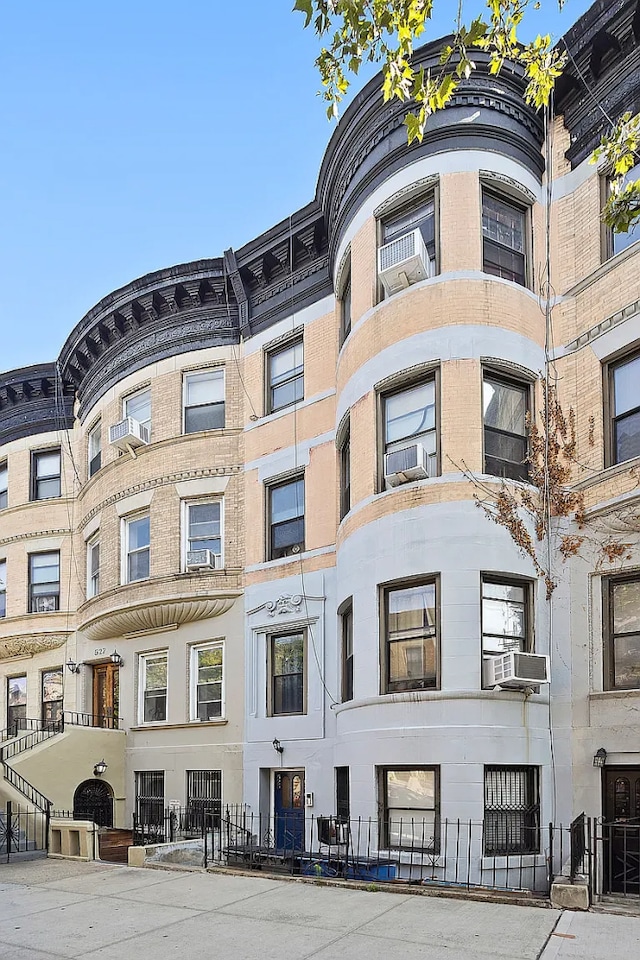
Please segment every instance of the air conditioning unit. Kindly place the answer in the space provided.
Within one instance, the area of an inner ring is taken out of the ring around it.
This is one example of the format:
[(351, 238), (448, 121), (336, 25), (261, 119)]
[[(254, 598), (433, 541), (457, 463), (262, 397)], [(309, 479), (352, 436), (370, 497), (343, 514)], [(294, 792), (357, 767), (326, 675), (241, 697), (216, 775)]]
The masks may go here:
[(121, 450), (126, 451), (149, 443), (150, 436), (148, 427), (143, 425), (132, 417), (126, 417), (121, 421), (111, 426), (109, 434), (110, 444), (115, 447)]
[(385, 244), (378, 249), (378, 276), (384, 287), (386, 294), (391, 295), (433, 275), (434, 271), (434, 263), (430, 259), (420, 230), (416, 229)]
[(36, 613), (42, 613), (55, 612), (57, 609), (57, 601), (58, 599), (56, 595), (42, 595), (34, 597), (35, 601), (34, 605)]
[(428, 477), (428, 455), (421, 443), (416, 443), (402, 449), (385, 455), (384, 476), (387, 486), (394, 487), (413, 480), (424, 479)]
[(221, 558), (208, 549), (201, 549), (187, 552), (186, 565), (188, 571), (208, 569), (214, 569), (220, 565)]
[(484, 684), (489, 687), (498, 686), (506, 688), (520, 689), (550, 682), (550, 664), (548, 656), (539, 654), (514, 652), (489, 657), (484, 663)]

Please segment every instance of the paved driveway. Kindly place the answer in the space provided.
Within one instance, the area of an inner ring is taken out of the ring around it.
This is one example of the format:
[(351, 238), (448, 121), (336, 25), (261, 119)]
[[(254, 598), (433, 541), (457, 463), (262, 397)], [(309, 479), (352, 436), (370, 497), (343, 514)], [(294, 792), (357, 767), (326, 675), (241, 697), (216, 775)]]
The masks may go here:
[(91, 864), (52, 860), (41, 860), (0, 866), (0, 960), (46, 960), (76, 958), (91, 960), (264, 960), (346, 960), (536, 960), (609, 960), (613, 954), (621, 960), (640, 959), (640, 918), (595, 914), (569, 914), (547, 909), (385, 892), (372, 892), (257, 877), (139, 869), (99, 863)]

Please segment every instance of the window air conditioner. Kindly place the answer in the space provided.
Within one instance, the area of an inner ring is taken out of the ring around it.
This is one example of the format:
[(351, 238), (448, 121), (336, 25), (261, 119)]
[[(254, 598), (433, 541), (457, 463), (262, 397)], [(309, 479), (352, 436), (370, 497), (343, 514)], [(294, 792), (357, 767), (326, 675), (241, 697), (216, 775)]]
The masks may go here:
[(520, 689), (550, 682), (550, 669), (549, 656), (529, 653), (511, 652), (487, 658), (484, 663), (484, 677), (485, 685), (491, 687), (498, 686), (506, 688)]
[(349, 823), (334, 817), (317, 817), (318, 837), (319, 844), (328, 845), (343, 845), (349, 843)]
[(42, 613), (55, 612), (57, 608), (57, 595), (41, 595), (36, 597), (35, 598), (35, 613)]
[(402, 449), (385, 455), (384, 476), (387, 486), (394, 487), (413, 480), (424, 479), (428, 477), (428, 456), (422, 444), (416, 443)]
[(150, 443), (149, 442), (149, 429), (131, 417), (126, 417), (121, 421), (111, 426), (109, 434), (110, 444), (115, 447), (124, 451)]
[(384, 287), (386, 294), (391, 295), (434, 274), (434, 263), (430, 260), (420, 229), (415, 229), (393, 240), (378, 249), (378, 276)]
[(186, 566), (188, 571), (207, 569), (213, 569), (220, 565), (220, 557), (215, 554), (210, 550), (206, 549), (200, 549), (187, 552), (187, 558)]

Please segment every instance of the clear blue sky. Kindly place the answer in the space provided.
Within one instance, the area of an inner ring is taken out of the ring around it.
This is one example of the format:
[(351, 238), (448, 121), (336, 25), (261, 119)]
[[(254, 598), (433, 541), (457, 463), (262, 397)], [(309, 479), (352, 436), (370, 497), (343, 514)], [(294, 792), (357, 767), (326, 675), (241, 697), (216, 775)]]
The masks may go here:
[[(0, 58), (0, 103), (2, 134), (0, 153), (0, 371), (55, 359), (68, 334), (84, 313), (108, 292), (151, 270), (202, 257), (217, 256), (230, 246), (239, 247), (313, 198), (321, 158), (332, 131), (317, 93), (319, 82), (313, 63), (319, 46), (311, 31), (302, 31), (302, 15), (290, 12), (294, 0), (173, 0), (110, 0), (102, 3), (74, 0), (5, 0), (2, 12), (3, 52)], [(561, 16), (555, 0), (543, 0), (542, 13), (532, 14), (530, 27), (559, 36), (590, 6), (590, 0), (568, 0)], [(450, 31), (457, 3), (440, 0), (431, 38)], [(481, 6), (480, 0), (467, 0), (469, 14)]]

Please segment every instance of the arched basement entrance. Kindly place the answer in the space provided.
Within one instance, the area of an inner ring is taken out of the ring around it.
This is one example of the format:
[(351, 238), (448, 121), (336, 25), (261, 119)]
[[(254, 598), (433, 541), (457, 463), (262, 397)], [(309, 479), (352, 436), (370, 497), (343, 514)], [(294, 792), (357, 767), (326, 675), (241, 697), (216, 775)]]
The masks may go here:
[(89, 779), (80, 784), (74, 793), (73, 814), (75, 819), (93, 820), (98, 826), (107, 827), (113, 827), (113, 792), (108, 783), (97, 779)]

